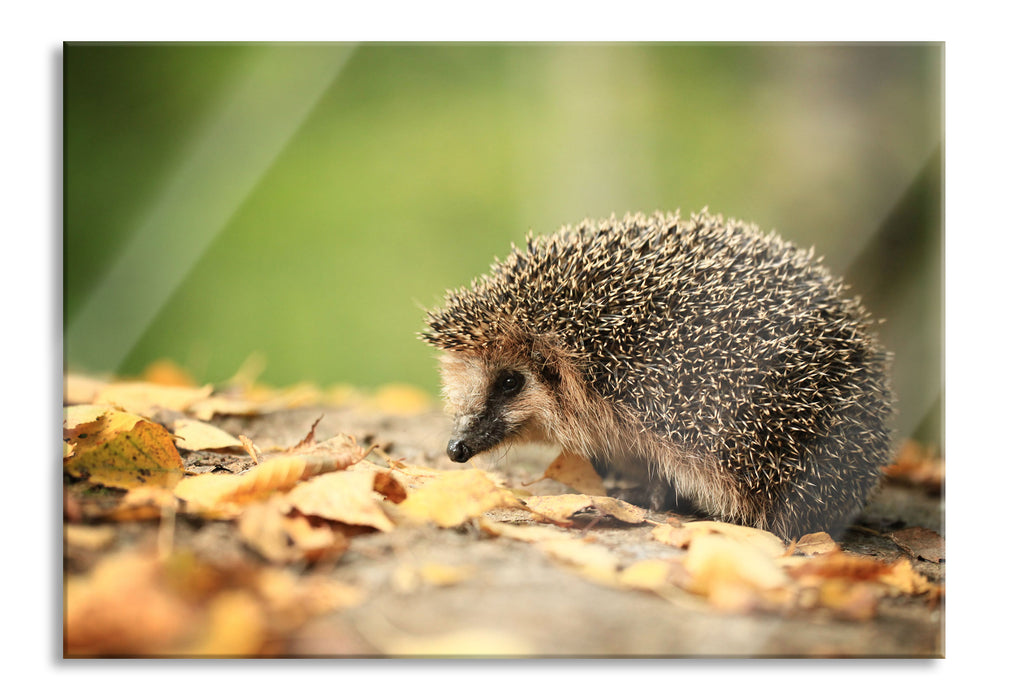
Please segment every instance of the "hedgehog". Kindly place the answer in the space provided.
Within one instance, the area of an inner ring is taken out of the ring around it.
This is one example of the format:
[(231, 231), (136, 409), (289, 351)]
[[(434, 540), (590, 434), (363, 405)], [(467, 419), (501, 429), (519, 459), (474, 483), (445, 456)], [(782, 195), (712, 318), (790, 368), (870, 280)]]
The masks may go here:
[(655, 511), (674, 510), (768, 530), (786, 539), (817, 531), (839, 532), (852, 521), (876, 488), (891, 453), (892, 393), (889, 376), (891, 359), (874, 334), (876, 323), (849, 288), (823, 266), (821, 258), (751, 224), (709, 213), (706, 208), (685, 221), (678, 212), (584, 221), (543, 237), (527, 236), (525, 249), (515, 247), (469, 287), (448, 291), (442, 307), (428, 310), (422, 339), (439, 350), (444, 399), (454, 421), (446, 453), (457, 464), (493, 448), (526, 441), (544, 442), (588, 459), (599, 473), (630, 484), (610, 494)]

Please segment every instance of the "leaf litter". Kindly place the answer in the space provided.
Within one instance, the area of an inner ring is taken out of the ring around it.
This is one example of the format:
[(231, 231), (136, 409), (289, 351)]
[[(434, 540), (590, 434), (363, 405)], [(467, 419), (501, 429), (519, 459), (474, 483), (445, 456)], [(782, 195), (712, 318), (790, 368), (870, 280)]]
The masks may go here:
[[(911, 561), (944, 562), (942, 536), (924, 528), (906, 528), (888, 535), (906, 556), (889, 561), (845, 551), (826, 533), (810, 533), (795, 542), (783, 542), (770, 532), (710, 521), (667, 519), (608, 496), (587, 460), (575, 455), (560, 454), (539, 478), (510, 486), (496, 473), (475, 468), (449, 470), (394, 457), (378, 446), (380, 436), (370, 436), (363, 447), (350, 434), (317, 440), (321, 416), (292, 448), (260, 450), (246, 435), (233, 435), (210, 422), (216, 417), (262, 415), (336, 395), (373, 407), (388, 401), (390, 414), (418, 412), (424, 403), (420, 396), (399, 386), (366, 401), (345, 390), (325, 392), (305, 385), (275, 392), (246, 381), (246, 390), (193, 386), (187, 376), (164, 365), (146, 376), (160, 381), (109, 381), (74, 375), (66, 377), (64, 426), (66, 551), (89, 551), (98, 562), (86, 570), (65, 573), (64, 651), (67, 656), (253, 656), (286, 654), (285, 638), (320, 616), (358, 606), (368, 599), (368, 589), (334, 577), (353, 541), (373, 533), (473, 527), (483, 537), (532, 547), (564, 570), (604, 588), (655, 596), (683, 609), (714, 611), (725, 615), (766, 614), (793, 617), (819, 612), (842, 620), (868, 621), (878, 616), (882, 601), (903, 596), (941, 600), (944, 587), (916, 571)], [(368, 633), (378, 653), (396, 655), (503, 655), (536, 653), (527, 640), (474, 626), (451, 634), (417, 635), (394, 629)], [(200, 559), (189, 549), (173, 546), (170, 534), (179, 516), (195, 523), (220, 522), (250, 554), (236, 570)], [(473, 565), (414, 560), (394, 551), (389, 584), (403, 595), (430, 587), (451, 589), (480, 577)], [(181, 455), (230, 454), (250, 454), (240, 472), (185, 473)], [(646, 530), (652, 549), (634, 557), (605, 543), (606, 523)], [(901, 473), (936, 488), (935, 457), (922, 452), (904, 454)], [(123, 544), (117, 529), (133, 523), (156, 522), (159, 534), (154, 547)], [(523, 487), (550, 480), (570, 492), (531, 496)], [(112, 489), (100, 499), (91, 497), (99, 487)], [(907, 466), (927, 464), (924, 474)]]

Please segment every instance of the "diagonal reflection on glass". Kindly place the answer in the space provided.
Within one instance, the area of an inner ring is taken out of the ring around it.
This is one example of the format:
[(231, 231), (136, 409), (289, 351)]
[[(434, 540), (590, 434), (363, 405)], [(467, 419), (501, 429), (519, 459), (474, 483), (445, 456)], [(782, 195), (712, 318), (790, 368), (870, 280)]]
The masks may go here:
[[(114, 263), (65, 329), (65, 345), (80, 366), (116, 372), (161, 308), (229, 221), (341, 71), (354, 47), (346, 44), (311, 44), (294, 46), (270, 45), (258, 50), (242, 78), (205, 123), (180, 160), (180, 166)], [(123, 305), (120, 296), (124, 288), (131, 291), (130, 303)], [(93, 328), (110, 328), (109, 334), (99, 338)]]

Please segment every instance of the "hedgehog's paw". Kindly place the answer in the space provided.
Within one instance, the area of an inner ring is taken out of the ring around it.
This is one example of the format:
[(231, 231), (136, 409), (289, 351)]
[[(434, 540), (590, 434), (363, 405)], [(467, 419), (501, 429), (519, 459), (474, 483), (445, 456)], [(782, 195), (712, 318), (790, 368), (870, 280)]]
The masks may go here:
[(609, 495), (637, 506), (655, 511), (667, 510), (670, 499), (675, 502), (676, 498), (671, 488), (658, 484), (652, 483), (632, 487), (614, 488), (608, 490)]
[(634, 505), (654, 511), (661, 512), (672, 511), (680, 515), (696, 516), (704, 514), (693, 502), (678, 495), (671, 485), (660, 482), (651, 482), (646, 484), (630, 487), (614, 488), (608, 489), (608, 495), (625, 501)]

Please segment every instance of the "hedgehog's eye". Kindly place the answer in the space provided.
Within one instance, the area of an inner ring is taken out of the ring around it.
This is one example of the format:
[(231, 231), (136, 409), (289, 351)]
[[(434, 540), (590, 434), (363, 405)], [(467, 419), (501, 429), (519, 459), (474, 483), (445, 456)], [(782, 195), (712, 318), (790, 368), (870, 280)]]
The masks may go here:
[(518, 393), (523, 387), (525, 380), (524, 376), (521, 372), (509, 370), (501, 373), (498, 378), (496, 383), (498, 391), (505, 396), (512, 396)]

